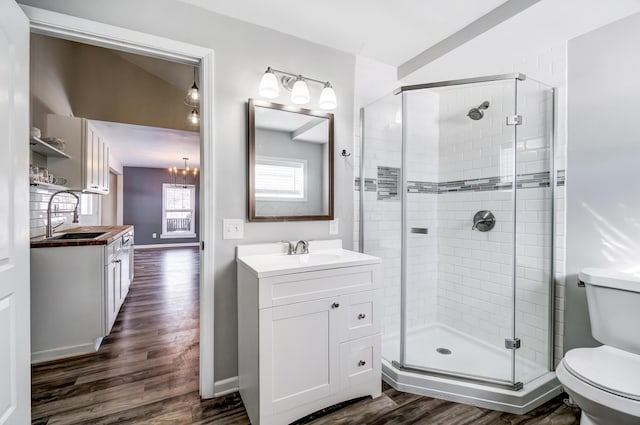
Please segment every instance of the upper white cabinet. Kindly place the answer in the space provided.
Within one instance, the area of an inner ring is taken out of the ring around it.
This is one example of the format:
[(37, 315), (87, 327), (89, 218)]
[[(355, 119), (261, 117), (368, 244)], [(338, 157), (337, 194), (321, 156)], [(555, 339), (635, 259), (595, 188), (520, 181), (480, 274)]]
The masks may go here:
[(286, 243), (238, 246), (238, 294), (239, 386), (241, 395), (252, 424), (265, 425), (289, 423), (315, 411), (349, 399), (370, 395), (375, 397), (381, 394), (381, 344), (380, 337), (381, 311), (380, 258), (341, 249), (341, 241), (311, 241), (308, 255), (286, 255)]
[(64, 177), (68, 181), (66, 185), (70, 188), (98, 194), (109, 194), (109, 144), (96, 130), (91, 121), (81, 118), (49, 115), (47, 121), (47, 134), (52, 137), (59, 137), (66, 142), (65, 151), (69, 153), (72, 159), (48, 158), (48, 168), (54, 175)]

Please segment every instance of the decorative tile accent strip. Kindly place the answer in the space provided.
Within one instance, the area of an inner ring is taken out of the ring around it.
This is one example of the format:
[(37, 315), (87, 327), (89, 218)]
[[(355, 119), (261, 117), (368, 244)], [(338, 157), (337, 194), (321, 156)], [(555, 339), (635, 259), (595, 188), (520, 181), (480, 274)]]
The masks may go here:
[[(366, 178), (365, 179), (365, 191), (372, 192), (376, 192), (377, 190), (376, 179)], [(360, 177), (356, 177), (355, 180), (355, 191), (360, 191)]]
[[(439, 194), (453, 192), (476, 191), (509, 190), (512, 186), (512, 181), (509, 175), (505, 177), (493, 177), (444, 182), (408, 181), (408, 193)], [(397, 195), (401, 190), (401, 183), (399, 179), (399, 168), (387, 167), (378, 167), (378, 184), (376, 189), (376, 179), (365, 178), (365, 191), (378, 191), (378, 200), (389, 200), (398, 199)], [(517, 188), (530, 188), (549, 187), (551, 183), (550, 178), (550, 172), (518, 174)], [(557, 170), (557, 186), (565, 186), (565, 170)], [(359, 191), (360, 180), (358, 176), (355, 180), (355, 190)]]
[(400, 169), (392, 167), (379, 166), (377, 167), (378, 173), (378, 193), (377, 200), (395, 200), (399, 199), (398, 196), (401, 190), (400, 173)]
[(408, 193), (438, 193), (439, 191), (439, 184), (434, 182), (410, 181), (408, 181)]
[(565, 170), (558, 170), (557, 173), (557, 186), (564, 186), (565, 184)]

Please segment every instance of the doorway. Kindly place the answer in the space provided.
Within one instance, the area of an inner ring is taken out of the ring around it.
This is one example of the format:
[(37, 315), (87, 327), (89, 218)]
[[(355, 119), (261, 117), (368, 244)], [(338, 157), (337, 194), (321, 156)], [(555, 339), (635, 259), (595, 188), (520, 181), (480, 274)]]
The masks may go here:
[(23, 10), (30, 20), (32, 32), (99, 46), (200, 66), (199, 80), (201, 87), (201, 128), (200, 132), (202, 165), (199, 189), (201, 221), (200, 233), (202, 246), (207, 241), (207, 250), (201, 250), (200, 278), (200, 327), (199, 384), (201, 397), (210, 398), (214, 395), (213, 374), (213, 297), (215, 183), (213, 169), (214, 157), (213, 110), (213, 51), (210, 49), (153, 36), (147, 34), (51, 12), (23, 5)]

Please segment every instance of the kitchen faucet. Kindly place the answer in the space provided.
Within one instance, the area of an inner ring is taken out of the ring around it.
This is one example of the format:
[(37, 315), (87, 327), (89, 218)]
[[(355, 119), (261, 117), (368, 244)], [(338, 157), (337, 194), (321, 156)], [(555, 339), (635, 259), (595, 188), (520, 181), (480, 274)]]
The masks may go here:
[(65, 193), (69, 194), (76, 198), (76, 202), (74, 210), (70, 210), (56, 211), (58, 213), (73, 213), (73, 223), (78, 223), (79, 221), (78, 208), (80, 200), (78, 196), (74, 193), (68, 190), (61, 190), (52, 194), (49, 200), (47, 210), (47, 220), (46, 233), (45, 237), (49, 238), (53, 236), (53, 228), (51, 219), (52, 217), (52, 203), (54, 199), (58, 194)]

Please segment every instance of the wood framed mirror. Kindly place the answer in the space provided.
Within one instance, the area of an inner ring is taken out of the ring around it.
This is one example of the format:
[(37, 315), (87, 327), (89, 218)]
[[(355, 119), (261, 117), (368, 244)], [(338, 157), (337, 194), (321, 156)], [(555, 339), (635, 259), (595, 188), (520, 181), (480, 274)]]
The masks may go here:
[(259, 100), (249, 99), (248, 106), (248, 114), (249, 170), (248, 174), (249, 192), (249, 222), (333, 220), (334, 216), (334, 114), (325, 112), (316, 111)]

